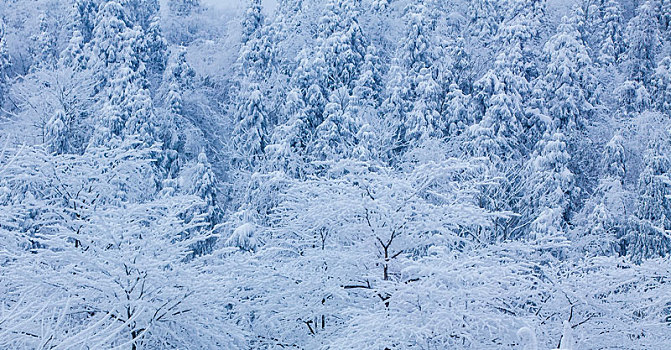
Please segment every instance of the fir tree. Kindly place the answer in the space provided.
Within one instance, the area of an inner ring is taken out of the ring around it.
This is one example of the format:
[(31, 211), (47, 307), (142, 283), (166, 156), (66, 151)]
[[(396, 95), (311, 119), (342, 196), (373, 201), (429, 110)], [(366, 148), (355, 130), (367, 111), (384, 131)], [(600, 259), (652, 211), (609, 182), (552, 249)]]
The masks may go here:
[(525, 92), (527, 80), (512, 73), (508, 67), (505, 54), (500, 54), (496, 62), (496, 68), (487, 72), (484, 77), (477, 81), (475, 85), (477, 112), (482, 113), (482, 120), (470, 127), (467, 148), (472, 155), (493, 157), (495, 163), (503, 162), (509, 159), (515, 159), (519, 157), (524, 140), (522, 136), (523, 130), (523, 122), (525, 117), (521, 94)]
[(573, 130), (582, 128), (588, 123), (593, 111), (592, 101), (596, 101), (596, 80), (592, 72), (592, 63), (583, 44), (578, 39), (579, 34), (570, 22), (568, 18), (564, 17), (558, 31), (546, 44), (544, 49), (548, 62), (545, 74), (543, 78), (544, 88), (547, 95), (548, 113), (556, 123), (555, 127), (559, 130), (570, 134)]
[(57, 63), (58, 57), (56, 38), (52, 34), (45, 14), (40, 15), (39, 34), (31, 38), (34, 46), (33, 63), (32, 70), (43, 69), (53, 69)]
[(88, 58), (85, 52), (85, 47), (84, 38), (81, 32), (75, 29), (65, 49), (61, 53), (59, 65), (63, 67), (70, 67), (76, 71), (80, 71), (86, 69)]
[(242, 23), (242, 28), (241, 39), (243, 44), (246, 44), (249, 40), (255, 36), (261, 36), (258, 34), (258, 30), (263, 27), (264, 23), (265, 17), (262, 12), (261, 0), (249, 0), (244, 16)]
[(527, 170), (529, 187), (523, 201), (527, 209), (531, 211), (526, 218), (531, 221), (528, 230), (529, 237), (536, 240), (542, 246), (552, 249), (563, 247), (566, 243), (567, 231), (569, 227), (569, 215), (576, 192), (574, 176), (567, 166), (570, 160), (564, 135), (560, 133), (546, 133), (537, 146), (537, 150), (531, 159)]
[(98, 9), (100, 2), (99, 0), (75, 0), (74, 9), (72, 13), (73, 31), (78, 31), (82, 37), (83, 43), (87, 43), (92, 39), (94, 26), (95, 26)]
[(406, 140), (416, 140), (431, 137), (438, 137), (442, 136), (444, 127), (439, 105), (442, 91), (439, 85), (433, 78), (433, 74), (431, 70), (423, 67), (417, 75), (416, 88), (416, 93), (417, 97), (413, 104), (413, 106), (407, 116), (405, 128), (406, 132)]
[(50, 152), (57, 154), (65, 153), (69, 151), (69, 147), (68, 132), (66, 124), (66, 115), (64, 111), (58, 110), (45, 126), (45, 134), (46, 143)]
[(627, 239), (626, 253), (638, 260), (658, 256), (666, 256), (671, 253), (671, 240), (667, 233), (671, 226), (671, 162), (668, 156), (669, 149), (667, 135), (652, 140), (644, 157), (645, 167), (639, 176), (639, 196), (636, 210), (637, 224), (630, 233)]
[(584, 250), (594, 255), (611, 255), (621, 251), (620, 241), (626, 232), (628, 221), (626, 203), (629, 199), (630, 194), (624, 187), (624, 181), (626, 173), (626, 160), (622, 137), (618, 131), (606, 145), (602, 155), (601, 174), (596, 189), (585, 207), (587, 212), (584, 222), (578, 221), (586, 226), (586, 232), (579, 240), (578, 244), (582, 246)]
[(349, 111), (349, 103), (350, 97), (345, 89), (341, 88), (332, 94), (324, 110), (324, 121), (317, 127), (311, 149), (310, 153), (319, 161), (327, 161), (336, 160), (348, 157), (357, 143), (357, 136), (360, 124)]
[(652, 77), (651, 82), (654, 99), (653, 101), (660, 112), (665, 113), (671, 117), (671, 55), (661, 60), (658, 64)]
[(6, 44), (6, 29), (4, 21), (0, 18), (0, 105), (1, 107), (5, 99), (5, 96), (8, 90), (9, 80), (9, 71), (12, 65), (11, 58), (8, 52)]
[(606, 0), (602, 12), (603, 30), (601, 33), (601, 43), (598, 54), (598, 62), (604, 65), (611, 65), (620, 61), (625, 50), (624, 41), (623, 26), (622, 22), (623, 20), (621, 10), (619, 4), (614, 0)]
[(626, 54), (625, 52), (626, 65), (630, 78), (643, 83), (648, 83), (654, 67), (656, 53), (659, 46), (659, 28), (654, 9), (650, 1), (647, 1), (637, 8), (637, 15), (629, 21), (625, 34)]
[(235, 128), (233, 132), (233, 143), (236, 149), (235, 163), (240, 167), (244, 169), (252, 169), (258, 164), (259, 160), (263, 157), (268, 140), (268, 115), (264, 104), (264, 98), (262, 93), (258, 84), (249, 84), (248, 91), (244, 96), (249, 96), (244, 102), (240, 104), (235, 115), (236, 121)]

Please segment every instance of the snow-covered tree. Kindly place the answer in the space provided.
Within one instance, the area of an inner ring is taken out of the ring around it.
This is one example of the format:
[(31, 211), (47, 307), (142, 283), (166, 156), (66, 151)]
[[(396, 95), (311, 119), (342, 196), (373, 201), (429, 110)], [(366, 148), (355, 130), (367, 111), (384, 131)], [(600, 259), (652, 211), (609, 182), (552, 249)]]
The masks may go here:
[(245, 101), (239, 105), (235, 115), (235, 128), (233, 132), (233, 144), (236, 150), (235, 162), (243, 169), (253, 169), (260, 159), (263, 157), (268, 140), (269, 135), (268, 130), (268, 115), (264, 104), (264, 99), (260, 87), (256, 84), (250, 84), (248, 92), (244, 95), (247, 97)]
[(548, 63), (542, 80), (544, 84), (543, 89), (546, 94), (547, 112), (555, 123), (554, 127), (563, 132), (570, 134), (573, 130), (582, 128), (588, 123), (594, 111), (592, 102), (596, 102), (596, 79), (593, 75), (592, 68), (592, 62), (585, 47), (579, 40), (579, 33), (573, 26), (568, 18), (564, 17), (556, 33), (545, 45), (544, 50)]
[(659, 111), (668, 115), (671, 115), (671, 56), (664, 58), (658, 63), (651, 80), (652, 89), (652, 93), (654, 97), (653, 102)]
[(597, 61), (600, 63), (606, 65), (617, 63), (621, 60), (622, 56), (625, 51), (624, 41), (622, 12), (617, 1), (613, 0), (604, 1), (604, 6), (602, 10), (603, 31), (601, 33), (601, 44), (599, 48)]
[(630, 20), (627, 26), (624, 39), (626, 44), (625, 63), (627, 68), (627, 72), (632, 79), (644, 83), (648, 83), (654, 67), (656, 54), (659, 46), (659, 37), (660, 39), (659, 27), (653, 5), (650, 1), (646, 1), (637, 8), (636, 12), (636, 16)]
[(623, 253), (620, 245), (628, 227), (628, 220), (627, 203), (630, 199), (632, 194), (623, 186), (626, 174), (626, 156), (623, 144), (624, 140), (618, 131), (606, 145), (602, 155), (601, 174), (596, 189), (587, 203), (580, 218), (576, 221), (586, 228), (584, 234), (580, 232), (576, 242), (584, 251), (594, 255), (612, 255), (616, 253)]
[(1, 107), (8, 89), (9, 71), (12, 65), (11, 58), (8, 51), (6, 41), (6, 26), (3, 20), (0, 18), (0, 105)]
[(58, 59), (57, 44), (56, 39), (53, 35), (45, 14), (40, 16), (39, 23), (39, 33), (31, 38), (32, 44), (34, 45), (33, 62), (33, 67), (30, 67), (34, 70), (42, 68), (45, 69), (53, 68), (56, 64)]
[(486, 156), (495, 158), (494, 163), (518, 158), (522, 147), (525, 141), (523, 137), (523, 124), (526, 118), (521, 96), (526, 93), (528, 88), (526, 79), (513, 73), (507, 63), (505, 54), (500, 54), (496, 62), (496, 68), (489, 71), (474, 84), (474, 97), (476, 101), (476, 113), (482, 113), (481, 121), (469, 127), (469, 141), (466, 147), (470, 154), (477, 156)]
[(668, 156), (668, 135), (652, 140), (644, 157), (645, 167), (639, 177), (639, 194), (636, 215), (638, 222), (627, 237), (626, 253), (638, 260), (658, 256), (667, 256), (671, 251), (671, 239), (668, 234), (668, 230), (671, 229), (671, 199), (669, 194), (671, 190), (669, 175), (671, 168), (671, 162)]
[(324, 109), (324, 121), (316, 128), (314, 138), (310, 146), (310, 152), (317, 161), (336, 160), (348, 157), (350, 152), (352, 151), (357, 143), (357, 135), (360, 124), (351, 113), (349, 106), (350, 97), (345, 88), (341, 88), (333, 93)]
[(573, 173), (569, 170), (568, 165), (570, 160), (564, 135), (558, 132), (553, 133), (546, 133), (537, 146), (537, 150), (530, 160), (526, 170), (528, 186), (522, 201), (528, 211), (525, 219), (530, 221), (525, 236), (539, 243), (542, 249), (556, 249), (567, 246), (567, 231), (569, 227), (570, 211), (577, 192)]
[[(15, 237), (0, 246), (3, 301), (2, 310), (1, 346), (14, 348), (59, 347), (124, 347), (139, 349), (169, 346), (225, 347), (230, 348), (245, 347), (240, 332), (227, 322), (226, 302), (216, 302), (216, 295), (223, 284), (209, 274), (203, 272), (196, 261), (186, 262), (192, 243), (208, 239), (211, 231), (203, 229), (203, 217), (197, 217), (186, 223), (181, 217), (185, 211), (199, 203), (198, 196), (180, 196), (152, 199), (150, 193), (134, 192), (151, 188), (149, 148), (140, 152), (135, 145), (127, 144), (117, 148), (90, 149), (83, 155), (48, 156), (37, 148), (25, 150), (7, 170), (2, 183), (12, 194), (9, 200), (2, 203), (2, 212), (9, 209), (19, 215), (0, 225), (2, 236)], [(188, 230), (198, 233), (185, 240), (181, 237)], [(219, 315), (203, 319), (204, 314)], [(40, 205), (30, 209), (32, 203)]]
[(485, 38), (496, 34), (500, 24), (503, 19), (503, 9), (501, 9), (499, 1), (475, 0), (470, 0), (468, 7), (468, 15), (470, 22), (470, 26), (475, 30), (475, 34)]
[(265, 17), (262, 12), (262, 7), (261, 0), (249, 0), (247, 7), (245, 11), (244, 16), (242, 23), (242, 28), (241, 39), (243, 44), (247, 43), (251, 38), (258, 34), (257, 33), (264, 24)]
[(422, 68), (417, 74), (415, 82), (416, 86), (415, 90), (416, 98), (412, 105), (412, 108), (407, 115), (404, 128), (407, 141), (422, 139), (428, 137), (441, 137), (445, 128), (443, 118), (440, 112), (440, 107), (442, 91), (441, 87), (433, 78), (433, 73), (431, 69), (427, 68)]

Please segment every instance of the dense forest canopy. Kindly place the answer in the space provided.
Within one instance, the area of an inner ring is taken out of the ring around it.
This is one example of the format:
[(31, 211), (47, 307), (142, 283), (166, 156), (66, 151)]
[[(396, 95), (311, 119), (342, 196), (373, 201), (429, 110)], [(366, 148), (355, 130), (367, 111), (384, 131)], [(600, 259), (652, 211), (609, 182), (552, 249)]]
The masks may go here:
[(671, 0), (57, 0), (5, 0), (0, 3), (0, 348), (20, 349), (668, 349), (671, 343)]

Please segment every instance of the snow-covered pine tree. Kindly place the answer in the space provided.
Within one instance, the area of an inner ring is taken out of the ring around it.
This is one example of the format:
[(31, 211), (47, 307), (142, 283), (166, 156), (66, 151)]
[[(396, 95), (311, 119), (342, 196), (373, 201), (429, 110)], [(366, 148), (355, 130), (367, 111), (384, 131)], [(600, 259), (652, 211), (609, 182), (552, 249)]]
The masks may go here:
[(268, 155), (264, 170), (269, 173), (273, 171), (280, 171), (292, 178), (300, 179), (306, 174), (305, 163), (307, 156), (307, 148), (312, 136), (311, 131), (308, 126), (307, 118), (304, 102), (300, 92), (296, 90), (290, 90), (287, 95), (283, 113), (287, 117), (287, 121), (276, 126), (273, 131), (270, 143), (266, 148)]
[(242, 26), (241, 39), (243, 45), (247, 43), (251, 38), (258, 35), (257, 31), (264, 26), (265, 17), (262, 11), (262, 7), (261, 0), (248, 0), (247, 5), (242, 22)]
[(522, 202), (524, 206), (523, 220), (528, 220), (528, 227), (523, 230), (522, 237), (534, 240), (542, 250), (548, 249), (552, 251), (566, 246), (569, 226), (569, 214), (577, 194), (574, 177), (568, 166), (570, 159), (564, 135), (558, 132), (547, 132), (538, 144), (536, 151), (530, 160), (526, 169), (527, 175), (528, 189), (524, 195)]
[(526, 79), (512, 72), (504, 54), (500, 54), (495, 63), (495, 68), (490, 70), (474, 84), (474, 93), (477, 107), (477, 113), (481, 113), (481, 121), (469, 127), (469, 140), (466, 145), (468, 153), (474, 156), (486, 156), (493, 160), (494, 164), (501, 163), (511, 159), (519, 159), (522, 154), (522, 148), (525, 144), (523, 123), (525, 119), (525, 113), (522, 101), (522, 95), (527, 93), (528, 88)]
[(91, 143), (99, 145), (108, 142), (116, 137), (137, 134), (150, 145), (153, 141), (154, 136), (153, 103), (148, 88), (147, 71), (144, 59), (148, 57), (147, 41), (144, 37), (144, 32), (140, 26), (130, 28), (126, 26), (125, 8), (113, 1), (109, 1), (99, 12), (91, 41), (88, 45), (93, 54), (93, 61), (92, 68), (96, 73), (98, 91), (102, 92), (102, 108)]
[(233, 142), (236, 152), (233, 160), (237, 167), (244, 169), (251, 170), (255, 168), (263, 157), (269, 136), (268, 127), (268, 113), (264, 104), (264, 97), (259, 85), (251, 83), (245, 93), (246, 99), (240, 104), (235, 112), (235, 127), (233, 133)]
[(359, 76), (354, 83), (354, 87), (352, 91), (352, 104), (356, 104), (358, 106), (362, 106), (366, 105), (372, 107), (378, 107), (381, 103), (380, 98), (382, 83), (382, 78), (380, 70), (381, 65), (377, 50), (375, 46), (371, 44), (366, 48), (366, 54), (360, 72)]
[(45, 14), (41, 14), (39, 20), (39, 33), (31, 38), (33, 49), (33, 63), (31, 70), (35, 71), (39, 69), (44, 69), (48, 70), (54, 68), (58, 59), (57, 44), (56, 39), (52, 33), (49, 23)]
[(654, 97), (653, 102), (658, 110), (663, 113), (665, 113), (669, 116), (671, 116), (671, 56), (667, 56), (658, 63), (651, 80), (652, 89), (652, 93)]
[(445, 131), (448, 137), (462, 135), (473, 122), (472, 118), (469, 112), (470, 96), (464, 94), (457, 84), (453, 84), (449, 86), (446, 96), (447, 102), (447, 114), (445, 120)]
[(80, 31), (83, 41), (83, 43), (87, 43), (92, 39), (94, 26), (95, 26), (98, 9), (101, 2), (100, 0), (75, 0), (73, 11), (71, 14), (71, 19), (73, 26), (73, 31)]
[(440, 112), (441, 106), (442, 91), (441, 87), (433, 78), (433, 71), (429, 68), (423, 68), (417, 73), (415, 82), (416, 86), (415, 91), (416, 98), (412, 105), (412, 108), (407, 115), (404, 128), (406, 141), (416, 141), (420, 139), (425, 139), (429, 137), (442, 137), (445, 127), (443, 117)]
[(671, 161), (669, 157), (669, 134), (656, 136), (652, 139), (644, 156), (645, 166), (639, 177), (639, 193), (636, 211), (637, 222), (630, 232), (627, 238), (626, 253), (637, 260), (667, 255), (671, 254), (671, 239), (667, 231), (671, 229)]
[(415, 77), (419, 74), (422, 68), (431, 68), (435, 59), (435, 43), (432, 41), (435, 24), (432, 18), (430, 9), (425, 5), (423, 0), (418, 0), (406, 7), (404, 17), (405, 32), (400, 45), (400, 57), (404, 66), (408, 71), (412, 92), (416, 86)]
[(601, 173), (597, 187), (585, 206), (585, 211), (577, 222), (581, 226), (586, 228), (585, 232), (577, 232), (577, 243), (584, 251), (591, 255), (612, 255), (616, 253), (623, 253), (621, 242), (628, 228), (628, 220), (627, 203), (630, 199), (631, 195), (624, 185), (626, 173), (626, 166), (625, 149), (623, 145), (624, 140), (618, 130), (606, 145), (602, 155)]
[(80, 71), (86, 69), (88, 58), (85, 52), (85, 46), (83, 34), (78, 30), (74, 30), (70, 39), (67, 45), (60, 55), (59, 64), (62, 67), (70, 67), (76, 71)]
[(498, 31), (500, 23), (503, 21), (503, 11), (499, 1), (479, 0), (470, 0), (468, 6), (468, 14), (470, 27), (476, 35), (485, 39), (495, 35)]
[(146, 49), (143, 59), (144, 62), (149, 74), (157, 75), (160, 76), (166, 67), (167, 59), (167, 42), (163, 36), (160, 24), (160, 17), (156, 16), (151, 18), (148, 28), (144, 32), (144, 37)]
[(127, 21), (127, 26), (131, 27), (140, 26), (144, 32), (149, 33), (153, 22), (155, 22), (159, 11), (159, 0), (115, 0), (123, 7)]
[(544, 51), (546, 56), (547, 64), (543, 79), (544, 89), (546, 94), (547, 114), (551, 116), (554, 122), (556, 130), (565, 133), (567, 137), (571, 137), (574, 130), (582, 128), (588, 124), (594, 111), (593, 102), (597, 101), (596, 90), (597, 81), (593, 74), (592, 62), (585, 47), (580, 41), (578, 32), (568, 18), (564, 17), (555, 35), (545, 44)]
[(618, 112), (623, 116), (633, 117), (649, 109), (652, 103), (650, 94), (646, 88), (645, 85), (637, 81), (631, 80), (627, 80), (615, 89), (614, 93), (618, 103)]
[(69, 147), (68, 133), (66, 123), (66, 115), (64, 111), (58, 110), (45, 126), (45, 133), (46, 135), (45, 140), (49, 151), (56, 154), (68, 153), (70, 146)]
[(601, 42), (598, 53), (597, 61), (603, 65), (609, 65), (619, 63), (625, 50), (623, 27), (623, 18), (619, 3), (614, 0), (608, 0), (603, 3), (601, 11), (602, 21)]
[(6, 26), (3, 20), (0, 18), (0, 108), (4, 101), (8, 90), (9, 76), (9, 71), (12, 65), (11, 58), (9, 54), (6, 42)]
[(501, 24), (497, 36), (497, 40), (500, 46), (500, 52), (506, 53), (510, 68), (514, 73), (523, 77), (530, 82), (541, 74), (537, 61), (540, 59), (539, 44), (541, 35), (545, 21), (545, 1), (533, 0), (511, 0), (506, 4), (507, 10), (506, 18)]
[(319, 22), (320, 28), (318, 42), (320, 46), (320, 50), (324, 56), (325, 68), (325, 88), (329, 91), (333, 91), (342, 87), (346, 87), (350, 95), (363, 67), (368, 45), (368, 41), (358, 23), (358, 6), (356, 1), (350, 0), (328, 0), (324, 14)]
[(654, 69), (656, 54), (660, 44), (659, 39), (660, 39), (659, 26), (652, 1), (646, 1), (640, 5), (636, 11), (636, 16), (630, 20), (627, 26), (624, 39), (626, 45), (626, 49), (624, 61), (629, 77), (634, 80), (644, 83), (648, 83)]
[(350, 97), (347, 92), (346, 88), (343, 87), (333, 92), (324, 110), (324, 121), (316, 128), (314, 138), (309, 148), (310, 154), (318, 161), (332, 161), (347, 158), (354, 149), (357, 142), (357, 135), (361, 124), (351, 113), (349, 106)]

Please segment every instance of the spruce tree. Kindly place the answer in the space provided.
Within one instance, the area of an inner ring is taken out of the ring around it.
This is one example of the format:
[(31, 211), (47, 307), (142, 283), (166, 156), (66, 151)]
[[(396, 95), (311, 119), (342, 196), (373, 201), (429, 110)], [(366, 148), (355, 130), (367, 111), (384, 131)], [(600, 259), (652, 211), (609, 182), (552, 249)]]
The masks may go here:
[(644, 83), (648, 83), (651, 75), (654, 68), (656, 53), (660, 44), (659, 40), (660, 36), (658, 23), (652, 3), (646, 0), (637, 10), (636, 16), (630, 20), (627, 26), (624, 39), (626, 44), (625, 63), (630, 78), (636, 81)]
[(625, 50), (624, 42), (623, 25), (622, 23), (623, 19), (620, 7), (616, 0), (606, 0), (602, 9), (603, 30), (601, 33), (601, 44), (599, 48), (597, 61), (603, 65), (609, 65), (617, 63), (620, 61)]
[(258, 35), (257, 32), (264, 24), (265, 17), (262, 12), (262, 7), (261, 0), (248, 0), (248, 4), (245, 11), (244, 16), (242, 23), (242, 29), (241, 38), (243, 45), (247, 43), (251, 38)]
[(667, 230), (671, 229), (671, 161), (668, 156), (669, 152), (668, 135), (661, 135), (654, 138), (650, 143), (644, 157), (644, 168), (639, 177), (639, 193), (636, 211), (637, 224), (633, 227), (627, 239), (626, 253), (638, 260), (659, 256), (668, 256), (671, 252), (671, 240), (668, 235)]
[(663, 59), (658, 63), (651, 80), (652, 92), (655, 97), (653, 101), (660, 112), (665, 113), (669, 116), (671, 116), (671, 55)]
[(268, 140), (268, 114), (264, 104), (264, 98), (258, 84), (249, 84), (249, 88), (245, 95), (249, 96), (244, 103), (239, 105), (235, 115), (235, 128), (233, 132), (233, 144), (236, 150), (235, 162), (240, 168), (252, 170), (263, 157)]
[(568, 18), (564, 16), (556, 34), (546, 43), (544, 48), (547, 64), (543, 80), (546, 97), (548, 113), (556, 124), (557, 131), (565, 132), (570, 137), (573, 130), (583, 128), (589, 121), (594, 110), (592, 103), (596, 101), (596, 81), (592, 71), (592, 63), (585, 47), (579, 40), (579, 34)]
[(8, 90), (9, 80), (9, 71), (12, 65), (11, 58), (8, 51), (6, 41), (6, 29), (4, 21), (0, 18), (0, 105), (1, 107), (5, 99), (5, 96)]
[(356, 119), (350, 112), (349, 104), (350, 98), (345, 88), (341, 88), (332, 94), (324, 110), (324, 120), (316, 129), (313, 142), (310, 147), (310, 152), (315, 159), (319, 161), (329, 161), (347, 158), (355, 147), (357, 143), (357, 135), (360, 127), (360, 123)]
[(626, 160), (625, 150), (623, 145), (624, 139), (618, 131), (606, 145), (602, 155), (601, 172), (597, 186), (594, 192), (585, 207), (587, 211), (583, 220), (577, 223), (585, 225), (587, 231), (577, 233), (580, 235), (578, 244), (588, 253), (594, 255), (612, 255), (616, 253), (622, 253), (621, 241), (624, 237), (628, 225), (627, 202), (631, 194), (625, 189), (624, 184), (626, 172)]
[(527, 170), (528, 189), (524, 196), (523, 202), (527, 211), (525, 219), (530, 221), (526, 235), (540, 244), (542, 248), (555, 249), (565, 246), (569, 224), (569, 215), (576, 193), (574, 174), (569, 170), (568, 166), (570, 159), (564, 135), (557, 132), (547, 132), (538, 144), (536, 151), (530, 160)]
[(31, 40), (34, 46), (33, 59), (33, 65), (30, 69), (34, 71), (40, 69), (50, 70), (54, 68), (58, 59), (57, 44), (56, 39), (52, 33), (47, 20), (46, 15), (42, 14), (39, 19), (39, 33), (31, 38)]

